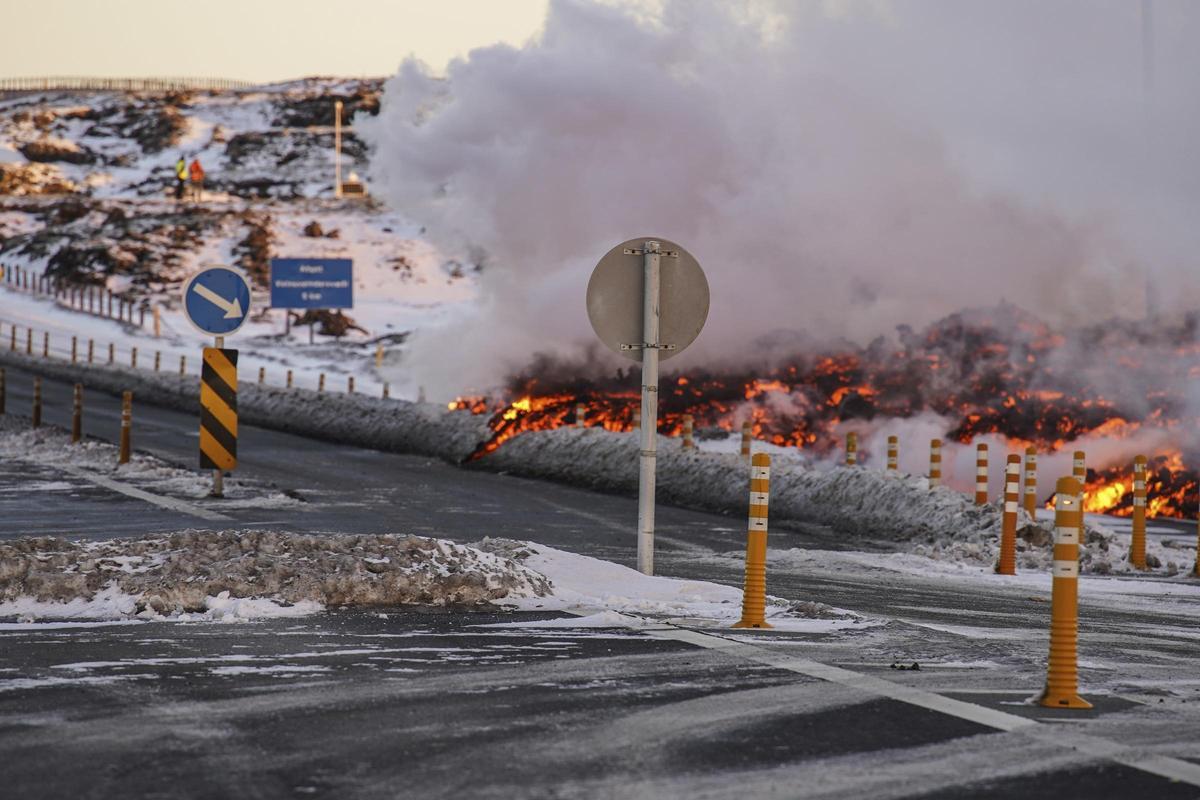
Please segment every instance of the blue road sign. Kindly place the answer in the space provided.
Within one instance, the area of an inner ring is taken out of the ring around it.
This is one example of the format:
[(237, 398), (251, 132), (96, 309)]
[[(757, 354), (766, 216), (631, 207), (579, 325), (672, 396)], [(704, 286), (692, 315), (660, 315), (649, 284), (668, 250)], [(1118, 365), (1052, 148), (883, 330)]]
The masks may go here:
[(340, 309), (353, 307), (352, 259), (310, 258), (277, 258), (270, 261), (270, 304), (272, 308), (297, 309)]
[(240, 329), (249, 314), (251, 297), (249, 284), (241, 273), (230, 268), (217, 266), (205, 268), (188, 279), (183, 288), (183, 297), (185, 314), (193, 326), (203, 333), (214, 336), (230, 335)]

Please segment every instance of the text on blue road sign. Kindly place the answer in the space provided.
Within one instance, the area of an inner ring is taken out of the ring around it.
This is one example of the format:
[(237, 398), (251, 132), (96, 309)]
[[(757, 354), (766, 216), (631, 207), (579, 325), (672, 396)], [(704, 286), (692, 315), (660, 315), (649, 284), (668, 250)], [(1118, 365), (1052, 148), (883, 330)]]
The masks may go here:
[(352, 260), (320, 258), (275, 258), (270, 261), (270, 304), (272, 308), (300, 309), (309, 308), (332, 309), (353, 308)]
[(199, 272), (186, 283), (184, 293), (185, 313), (194, 326), (210, 335), (221, 336), (233, 333), (241, 327), (249, 313), (251, 298), (248, 283), (240, 273), (225, 267), (210, 267)]

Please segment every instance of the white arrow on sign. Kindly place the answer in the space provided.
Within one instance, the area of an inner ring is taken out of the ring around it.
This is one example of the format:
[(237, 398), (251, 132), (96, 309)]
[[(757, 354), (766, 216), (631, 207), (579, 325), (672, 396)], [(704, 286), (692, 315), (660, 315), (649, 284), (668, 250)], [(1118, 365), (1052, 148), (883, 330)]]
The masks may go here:
[(226, 312), (225, 319), (238, 318), (243, 316), (243, 311), (240, 305), (240, 300), (235, 297), (231, 302), (225, 299), (207, 287), (198, 282), (194, 284), (193, 288), (196, 293)]

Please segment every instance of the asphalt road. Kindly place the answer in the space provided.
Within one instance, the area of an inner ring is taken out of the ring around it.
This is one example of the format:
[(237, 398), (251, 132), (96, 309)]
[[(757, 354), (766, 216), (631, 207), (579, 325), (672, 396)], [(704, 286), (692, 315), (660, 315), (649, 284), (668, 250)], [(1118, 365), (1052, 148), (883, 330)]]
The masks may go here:
[[(1200, 797), (1200, 788), (1114, 762), (1095, 750), (1047, 747), (1046, 742), (835, 681), (819, 680), (786, 662), (797, 656), (993, 709), (1106, 735), (1159, 730), (1196, 754), (1197, 727), (1171, 696), (1173, 718), (1114, 693), (1097, 699), (1097, 710), (1067, 717), (1020, 703), (1043, 681), (1047, 590), (1012, 585), (981, 592), (970, 583), (859, 566), (847, 550), (880, 550), (882, 543), (845, 541), (836, 531), (813, 526), (772, 533), (772, 546), (809, 551), (802, 568), (771, 568), (769, 590), (777, 596), (818, 601), (869, 615), (875, 624), (843, 635), (775, 634), (741, 637), (756, 650), (697, 647), (651, 631), (476, 627), (531, 619), (529, 615), (460, 614), (406, 609), (227, 625), (162, 622), (37, 630), (0, 626), (0, 779), (15, 797), (731, 797)], [(228, 508), (226, 528), (259, 526), (298, 531), (423, 533), (469, 542), (489, 535), (529, 540), (633, 565), (635, 500), (456, 467), (436, 460), (341, 447), (243, 425), (239, 473), (305, 499), (299, 508)], [(0, 463), (0, 537), (46, 533), (104, 537), (213, 524), (89, 485), (62, 492), (23, 492), (21, 486), (63, 479), (54, 469)], [(1191, 668), (1200, 634), (1192, 618), (1168, 620), (1150, 605), (1098, 599), (1083, 604), (1081, 646), (1091, 672), (1118, 687), (1121, 668), (1167, 681)], [(659, 506), (658, 569), (664, 574), (740, 585), (743, 519)], [(197, 420), (188, 414), (137, 405), (134, 447), (181, 465), (194, 464)], [(89, 391), (85, 429), (89, 435), (116, 440), (119, 401)], [(44, 417), (49, 425), (68, 423), (70, 386), (46, 381)], [(9, 411), (26, 411), (31, 376), (9, 369)], [(889, 669), (895, 662), (922, 664), (920, 672)]]

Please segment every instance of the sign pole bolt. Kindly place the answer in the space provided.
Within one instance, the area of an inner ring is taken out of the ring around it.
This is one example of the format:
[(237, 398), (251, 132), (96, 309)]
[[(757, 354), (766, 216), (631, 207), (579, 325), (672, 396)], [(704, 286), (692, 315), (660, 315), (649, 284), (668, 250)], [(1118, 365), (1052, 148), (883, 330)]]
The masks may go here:
[(33, 387), (32, 422), (32, 428), (37, 428), (41, 426), (42, 408), (42, 384), (41, 377), (35, 377)]
[(683, 427), (683, 436), (682, 449), (696, 449), (694, 438), (694, 417), (690, 414), (685, 414), (682, 419)]
[(124, 391), (122, 395), (122, 403), (120, 437), (118, 464), (128, 463), (130, 459), (132, 412), (132, 399), (133, 395), (131, 391)]
[(1134, 461), (1134, 490), (1132, 524), (1132, 538), (1129, 558), (1132, 565), (1138, 569), (1146, 569), (1146, 482), (1147, 460), (1145, 456), (1137, 455)]
[(887, 470), (891, 472), (898, 472), (898, 437), (894, 435), (889, 435), (887, 441)]
[(78, 383), (74, 384), (73, 405), (72, 426), (71, 443), (78, 443), (82, 437), (82, 419), (83, 405), (82, 384)]
[(1030, 445), (1025, 451), (1024, 474), (1024, 508), (1031, 518), (1036, 520), (1037, 500), (1037, 478), (1036, 474), (1037, 460), (1037, 449)]
[(1078, 695), (1077, 656), (1078, 621), (1078, 549), (1082, 486), (1074, 477), (1059, 478), (1056, 487), (1055, 510), (1054, 558), (1052, 568), (1052, 587), (1050, 648), (1046, 687), (1039, 700), (1040, 705), (1047, 707), (1087, 709), (1093, 706)]
[(753, 454), (751, 465), (747, 545), (742, 618), (733, 628), (772, 628), (765, 620), (766, 592), (766, 561), (768, 522), (770, 456), (765, 453)]
[(741, 438), (741, 447), (740, 454), (743, 459), (749, 461), (751, 457), (751, 436), (752, 428), (750, 420), (742, 423)]
[(996, 569), (997, 574), (1012, 575), (1016, 574), (1016, 533), (1018, 502), (1019, 498), (1020, 456), (1016, 454), (1010, 454), (1007, 458), (1005, 474), (1004, 504), (999, 559)]
[(978, 505), (986, 505), (988, 502), (988, 446), (985, 442), (977, 445), (975, 504)]
[(845, 462), (846, 466), (853, 466), (857, 465), (858, 456), (857, 453), (858, 447), (857, 432), (849, 432), (846, 436), (846, 451)]

